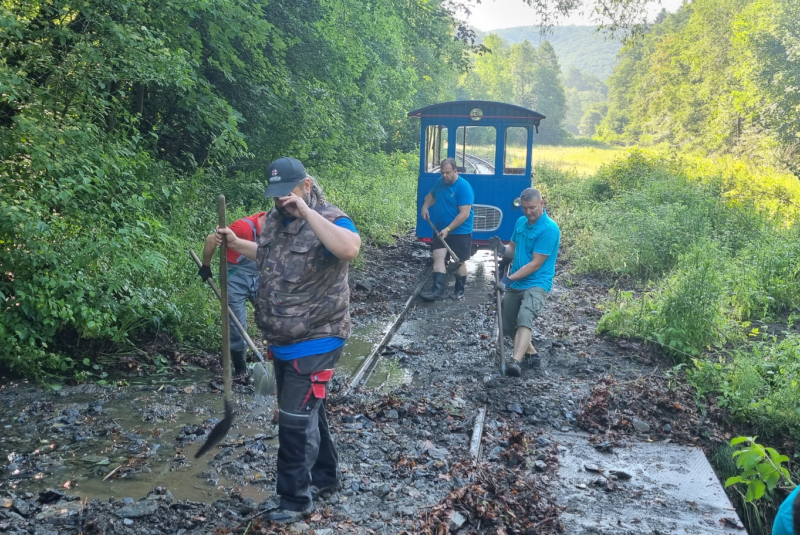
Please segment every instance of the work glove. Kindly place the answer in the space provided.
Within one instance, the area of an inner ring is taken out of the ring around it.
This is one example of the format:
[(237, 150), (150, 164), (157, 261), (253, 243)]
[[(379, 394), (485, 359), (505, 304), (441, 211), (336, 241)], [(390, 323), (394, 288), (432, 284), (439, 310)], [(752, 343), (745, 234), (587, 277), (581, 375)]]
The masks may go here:
[(213, 275), (210, 266), (202, 265), (201, 266), (198, 271), (198, 275), (200, 276), (203, 281), (208, 281), (208, 280), (213, 278)]
[(492, 249), (496, 249), (501, 257), (504, 253), (506, 248), (502, 242), (499, 236), (494, 236), (488, 241)]
[(495, 283), (495, 285), (496, 289), (502, 291), (500, 292), (505, 292), (510, 286), (513, 281), (510, 280), (508, 276), (504, 276), (501, 280)]

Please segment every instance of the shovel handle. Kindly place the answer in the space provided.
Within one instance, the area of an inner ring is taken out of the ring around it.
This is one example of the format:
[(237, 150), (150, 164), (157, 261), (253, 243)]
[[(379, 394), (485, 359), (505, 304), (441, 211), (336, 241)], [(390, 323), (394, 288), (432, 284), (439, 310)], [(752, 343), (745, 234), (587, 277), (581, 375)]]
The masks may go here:
[[(219, 269), (221, 312), (222, 346), (223, 368), (223, 380), (225, 401), (230, 404), (232, 397), (232, 386), (230, 344), (230, 334), (227, 277), (227, 239), (223, 234), (220, 248), (219, 263)], [(219, 228), (227, 228), (226, 213), (226, 204), (224, 195), (219, 195), (218, 200), (218, 206)]]
[[(506, 372), (506, 364), (504, 352), (504, 340), (502, 320), (502, 293), (498, 287), (495, 292), (496, 294), (496, 307), (498, 327), (498, 353), (500, 360), (502, 376), (505, 376)], [(498, 249), (496, 246), (493, 250), (493, 254), (495, 274), (496, 283), (499, 284), (500, 276), (498, 264)]]
[[(229, 306), (228, 309), (229, 315), (237, 329), (245, 340), (248, 346), (253, 352), (260, 362), (264, 363), (264, 359), (262, 354), (259, 351), (239, 320), (230, 308)], [(212, 279), (208, 279), (207, 281), (212, 290), (221, 301), (220, 291)], [(198, 266), (198, 268), (202, 266), (202, 262), (193, 250), (189, 250), (189, 254)]]
[(443, 238), (439, 236), (439, 232), (436, 228), (434, 224), (428, 219), (427, 221), (433, 230), (436, 237), (442, 242), (449, 253), (456, 263), (460, 263), (462, 262), (456, 254), (453, 251)]

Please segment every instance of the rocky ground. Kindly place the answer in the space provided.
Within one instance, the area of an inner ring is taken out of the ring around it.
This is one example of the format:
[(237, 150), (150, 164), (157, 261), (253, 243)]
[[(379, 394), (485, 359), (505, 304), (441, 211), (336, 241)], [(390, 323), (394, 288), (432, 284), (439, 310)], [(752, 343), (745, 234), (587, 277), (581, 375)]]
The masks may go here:
[[(558, 442), (565, 432), (587, 431), (596, 449), (608, 452), (632, 442), (665, 441), (708, 446), (728, 438), (714, 406), (702, 417), (690, 390), (666, 372), (672, 365), (638, 343), (605, 339), (594, 332), (608, 289), (601, 280), (572, 277), (563, 264), (543, 316), (536, 321), (534, 342), (542, 357), (540, 368), (524, 368), (522, 378), (500, 377), (494, 339), (494, 300), (489, 288), (492, 262), (485, 252), (472, 261), (466, 299), (460, 302), (417, 303), (384, 353), (385, 362), (402, 375), (397, 387), (340, 393), (349, 370), (342, 368), (329, 401), (330, 420), (341, 457), (344, 489), (317, 503), (314, 515), (292, 526), (271, 526), (258, 515), (268, 506), (274, 482), (277, 431), (272, 403), (254, 403), (251, 385), (236, 384), (237, 423), (215, 454), (196, 461), (193, 456), (221, 414), (220, 376), (191, 369), (192, 357), (180, 357), (176, 372), (166, 379), (132, 376), (124, 386), (78, 385), (50, 393), (20, 382), (0, 385), (0, 447), (6, 460), (0, 480), (0, 531), (12, 533), (342, 533), (557, 533), (565, 530), (559, 518), (564, 506), (554, 499), (555, 472), (566, 449)], [(402, 237), (396, 246), (368, 251), (366, 268), (352, 274), (352, 316), (358, 328), (375, 327), (373, 337), (396, 315), (429, 264), (426, 250), (409, 237)], [(587, 492), (623, 492), (626, 475), (622, 466), (619, 474), (594, 477)], [(476, 417), (483, 407), (486, 414), (479, 461), (469, 451)], [(167, 355), (174, 365), (179, 350)], [(215, 368), (214, 358), (205, 358), (209, 368)]]

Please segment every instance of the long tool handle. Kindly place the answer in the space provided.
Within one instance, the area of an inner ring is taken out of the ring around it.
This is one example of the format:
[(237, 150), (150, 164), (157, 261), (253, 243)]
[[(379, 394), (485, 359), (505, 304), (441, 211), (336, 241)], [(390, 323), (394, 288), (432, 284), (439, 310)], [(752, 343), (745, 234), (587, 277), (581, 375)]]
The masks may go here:
[(427, 221), (433, 230), (436, 237), (442, 242), (449, 253), (455, 262), (460, 263), (462, 262), (446, 242), (440, 235), (439, 237), (439, 232), (436, 228), (434, 224), (428, 219)]
[[(504, 340), (502, 320), (502, 293), (499, 288), (496, 291), (496, 307), (498, 327), (498, 353), (500, 358), (501, 370), (502, 375), (505, 376), (506, 372), (506, 363), (504, 353)], [(496, 246), (493, 251), (494, 265), (496, 283), (499, 284), (500, 278), (498, 263), (498, 250)]]
[[(248, 346), (256, 356), (259, 361), (263, 363), (264, 359), (262, 354), (259, 351), (243, 326), (230, 307), (228, 307), (228, 312), (239, 332), (245, 340)], [(221, 301), (221, 296), (220, 291), (212, 279), (208, 279), (207, 281), (212, 290)], [(198, 267), (202, 267), (202, 262), (193, 250), (189, 250), (189, 254), (198, 266)]]
[[(224, 393), (226, 404), (230, 404), (232, 399), (231, 370), (230, 337), (227, 273), (227, 243), (226, 236), (223, 234), (220, 248), (219, 261), (219, 269), (221, 312), (222, 344), (223, 370), (223, 377)], [(219, 228), (224, 228), (227, 226), (226, 217), (226, 206), (224, 194), (218, 197), (218, 206)]]

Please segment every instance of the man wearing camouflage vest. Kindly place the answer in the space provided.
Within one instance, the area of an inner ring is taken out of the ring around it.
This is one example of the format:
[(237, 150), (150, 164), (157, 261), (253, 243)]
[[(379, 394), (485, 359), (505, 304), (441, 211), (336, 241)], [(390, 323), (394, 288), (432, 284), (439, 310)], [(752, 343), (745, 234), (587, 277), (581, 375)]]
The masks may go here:
[(274, 198), (274, 208), (268, 212), (257, 244), (237, 237), (230, 229), (219, 229), (218, 233), (227, 235), (228, 247), (258, 263), (259, 279), (256, 312), (256, 322), (267, 340), (275, 367), (279, 409), (279, 446), (277, 464), (277, 491), (281, 502), (269, 515), (270, 520), (285, 523), (298, 521), (313, 511), (313, 498), (336, 491), (340, 486), (338, 456), (329, 431), (325, 409), (326, 386), (350, 333), (348, 265), (359, 253), (361, 241), (353, 223), (345, 213), (325, 201), (322, 190), (297, 159), (284, 157), (272, 162), (267, 171), (268, 186), (264, 196)]

